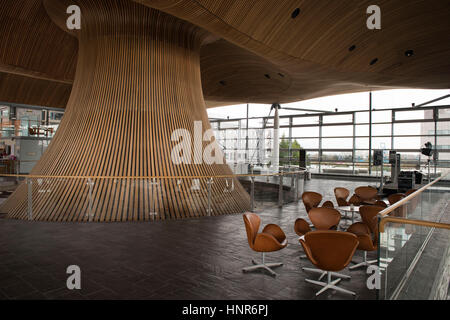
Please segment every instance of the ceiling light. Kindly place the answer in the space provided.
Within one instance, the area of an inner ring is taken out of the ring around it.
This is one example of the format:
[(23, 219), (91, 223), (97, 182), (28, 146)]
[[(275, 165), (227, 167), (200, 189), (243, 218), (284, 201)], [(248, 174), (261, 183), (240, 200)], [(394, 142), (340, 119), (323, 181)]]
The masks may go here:
[(412, 50), (407, 50), (406, 52), (405, 50), (405, 55), (406, 57), (410, 57), (414, 55), (414, 51)]
[(294, 19), (298, 16), (300, 12), (300, 8), (297, 8), (292, 12), (291, 17), (293, 19)]

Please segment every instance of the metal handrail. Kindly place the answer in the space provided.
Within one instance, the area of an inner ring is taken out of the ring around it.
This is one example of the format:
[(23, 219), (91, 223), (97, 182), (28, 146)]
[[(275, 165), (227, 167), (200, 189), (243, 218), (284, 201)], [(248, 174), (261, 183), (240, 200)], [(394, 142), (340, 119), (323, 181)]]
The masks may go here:
[(446, 229), (450, 230), (450, 224), (433, 222), (430, 221), (411, 219), (395, 217), (387, 217), (380, 220), (379, 229), (379, 230), (382, 234), (385, 230), (385, 224), (389, 222), (407, 224), (424, 226), (437, 228)]
[(205, 176), (195, 176), (197, 175), (189, 176), (81, 176), (45, 175), (31, 175), (9, 174), (0, 174), (0, 177), (30, 178), (40, 178), (75, 179), (182, 179), (219, 178), (225, 178), (248, 177), (255, 177), (262, 176), (260, 177), (279, 176), (285, 176), (303, 173), (308, 170), (302, 167), (301, 170), (295, 171), (274, 173), (268, 174), (235, 174), (227, 175)]

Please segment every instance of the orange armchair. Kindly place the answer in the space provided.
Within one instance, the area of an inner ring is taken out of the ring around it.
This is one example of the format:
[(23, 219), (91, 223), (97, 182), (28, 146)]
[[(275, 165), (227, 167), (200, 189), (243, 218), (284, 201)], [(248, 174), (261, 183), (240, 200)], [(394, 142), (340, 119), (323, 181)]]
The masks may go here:
[[(389, 214), (392, 216), (399, 217), (406, 217), (407, 211), (407, 207), (406, 205), (402, 205)], [(398, 193), (394, 194), (392, 194), (387, 198), (391, 206), (404, 198), (405, 198), (405, 195), (402, 193)], [(411, 200), (410, 202), (407, 204), (411, 204)]]
[(307, 282), (324, 287), (315, 294), (317, 296), (327, 290), (331, 289), (354, 295), (357, 293), (336, 286), (343, 279), (339, 278), (332, 281), (331, 278), (332, 273), (337, 274), (336, 272), (344, 269), (350, 262), (354, 254), (359, 242), (357, 237), (354, 234), (346, 232), (318, 230), (307, 233), (304, 240), (300, 238), (300, 242), (309, 259), (315, 266), (324, 271), (327, 275), (327, 282), (315, 281), (316, 280), (305, 279)]
[(369, 266), (369, 265), (377, 262), (377, 260), (367, 261), (367, 251), (376, 251), (378, 247), (378, 223), (377, 216), (380, 211), (384, 210), (384, 207), (374, 206), (363, 206), (358, 210), (361, 216), (362, 222), (357, 222), (351, 225), (346, 231), (356, 235), (359, 241), (358, 250), (362, 250), (364, 252), (363, 261), (350, 267), (350, 271), (351, 270), (361, 267)]
[(280, 250), (287, 246), (287, 239), (284, 233), (280, 227), (274, 224), (269, 224), (265, 226), (262, 232), (258, 233), (261, 221), (260, 217), (253, 213), (244, 213), (243, 217), (245, 225), (248, 241), (250, 248), (257, 252), (262, 252), (262, 263), (258, 263), (252, 260), (253, 266), (247, 267), (243, 269), (243, 272), (247, 272), (262, 269), (267, 270), (271, 275), (276, 276), (276, 273), (271, 268), (282, 266), (282, 263), (265, 263), (265, 252), (272, 252)]
[(381, 200), (377, 200), (374, 204), (375, 206), (384, 207), (382, 208), (386, 208), (389, 206), (386, 204), (387, 203)]
[[(340, 213), (336, 209), (323, 207), (321, 208), (315, 208), (311, 209), (308, 215), (313, 225), (316, 230), (329, 230), (336, 229), (339, 224), (341, 217)], [(312, 230), (308, 223), (303, 218), (299, 218), (295, 221), (294, 230), (298, 236), (299, 235), (300, 239), (303, 239), (305, 235), (312, 231)], [(306, 271), (317, 272), (322, 273), (318, 280), (321, 280), (328, 272), (313, 268), (302, 268)], [(351, 278), (345, 275), (339, 274), (335, 275), (345, 278)], [(307, 258), (307, 254), (299, 257), (302, 258)]]
[[(333, 208), (321, 207), (323, 208), (313, 208), (309, 211), (308, 215), (315, 229), (320, 230), (324, 230), (337, 229), (337, 227), (341, 218), (340, 212)], [(313, 231), (307, 221), (302, 218), (298, 218), (295, 222), (294, 226), (294, 230), (299, 237), (303, 237), (306, 233)]]
[(338, 206), (349, 206), (350, 203), (347, 200), (350, 194), (350, 191), (347, 189), (342, 187), (338, 187), (334, 189), (334, 192)]
[[(321, 203), (322, 199), (322, 195), (316, 192), (304, 192), (302, 195), (302, 200), (306, 209), (307, 213), (313, 208), (319, 207), (320, 202)], [(323, 207), (327, 207), (331, 208), (335, 207), (331, 201), (326, 201), (323, 205)]]
[(369, 186), (363, 186), (355, 189), (355, 194), (360, 198), (361, 202), (361, 204), (368, 204), (372, 205), (378, 200), (380, 200), (377, 189)]
[(397, 202), (404, 198), (406, 196), (402, 193), (394, 193), (396, 194), (392, 194), (388, 196), (388, 200), (390, 204), (391, 205), (392, 205)]

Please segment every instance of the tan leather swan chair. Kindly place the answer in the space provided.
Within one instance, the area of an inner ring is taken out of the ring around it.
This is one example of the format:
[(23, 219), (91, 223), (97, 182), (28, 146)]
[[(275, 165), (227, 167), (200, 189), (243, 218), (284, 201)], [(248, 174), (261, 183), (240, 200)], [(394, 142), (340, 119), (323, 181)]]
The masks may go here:
[(350, 194), (350, 191), (347, 189), (342, 187), (338, 187), (334, 189), (334, 192), (338, 206), (349, 206), (350, 204), (347, 200)]
[[(320, 230), (329, 230), (333, 228), (337, 228), (341, 218), (340, 212), (333, 208), (322, 207), (320, 208), (313, 208), (309, 211), (308, 215), (315, 229)], [(307, 221), (302, 218), (299, 218), (295, 221), (294, 230), (299, 237), (303, 237), (306, 233), (313, 231)]]
[(386, 208), (389, 206), (386, 204), (387, 203), (381, 200), (377, 200), (374, 204), (375, 206), (384, 207), (382, 208)]
[[(328, 230), (337, 229), (341, 218), (340, 212), (335, 209), (331, 208), (325, 208), (315, 208), (311, 209), (308, 215), (313, 225), (316, 230)], [(298, 236), (299, 235), (300, 239), (303, 239), (306, 234), (313, 231), (312, 230), (308, 223), (302, 218), (299, 218), (295, 221), (294, 230)], [(303, 268), (303, 270), (312, 272), (321, 273), (319, 280), (321, 280), (326, 274), (327, 276), (327, 271), (323, 271), (318, 269), (312, 268)], [(350, 279), (350, 277), (342, 274), (335, 274), (335, 275), (343, 278)], [(307, 255), (304, 255), (299, 258), (307, 258)]]
[[(313, 208), (319, 207), (319, 205), (323, 199), (322, 195), (316, 192), (304, 192), (302, 195), (302, 200), (304, 204), (307, 214)], [(332, 202), (331, 201), (328, 201), (324, 202), (323, 207), (333, 208), (334, 206)]]
[[(407, 205), (402, 205), (389, 214), (391, 215), (389, 216), (400, 217), (405, 218), (407, 213)], [(402, 193), (396, 193), (388, 196), (388, 200), (390, 204), (391, 205), (392, 205), (403, 199), (406, 196)], [(410, 204), (411, 202), (407, 203)]]
[(378, 246), (378, 223), (377, 216), (380, 211), (385, 209), (382, 207), (369, 205), (360, 207), (359, 212), (361, 216), (362, 222), (357, 222), (351, 225), (346, 231), (352, 233), (357, 236), (359, 241), (358, 250), (362, 250), (364, 252), (363, 261), (350, 267), (351, 270), (361, 267), (365, 267), (377, 262), (377, 260), (367, 261), (367, 251), (376, 251)]
[(396, 194), (392, 194), (388, 196), (388, 200), (390, 204), (391, 205), (392, 205), (404, 198), (406, 196), (402, 193), (394, 193)]
[(243, 215), (248, 241), (250, 248), (257, 252), (262, 252), (262, 263), (259, 264), (252, 260), (254, 265), (243, 269), (243, 272), (247, 272), (262, 269), (267, 270), (272, 276), (276, 276), (276, 274), (271, 268), (282, 266), (284, 263), (265, 263), (265, 252), (272, 252), (280, 250), (287, 246), (287, 240), (285, 234), (280, 227), (274, 224), (270, 224), (266, 225), (261, 233), (258, 233), (261, 221), (260, 217), (256, 214), (247, 212)]
[(375, 188), (368, 186), (363, 186), (355, 189), (355, 193), (361, 200), (361, 204), (368, 204), (372, 205), (377, 201), (375, 200), (379, 200), (378, 194), (378, 190)]
[(344, 269), (350, 262), (354, 254), (359, 242), (357, 237), (354, 234), (346, 232), (318, 230), (307, 233), (304, 240), (300, 238), (300, 242), (310, 261), (317, 267), (322, 270), (327, 272), (327, 282), (315, 281), (316, 280), (305, 279), (307, 282), (324, 287), (315, 294), (317, 296), (327, 290), (331, 289), (354, 295), (357, 293), (336, 286), (341, 281), (341, 277), (332, 281), (331, 278), (332, 273), (336, 275), (336, 272)]

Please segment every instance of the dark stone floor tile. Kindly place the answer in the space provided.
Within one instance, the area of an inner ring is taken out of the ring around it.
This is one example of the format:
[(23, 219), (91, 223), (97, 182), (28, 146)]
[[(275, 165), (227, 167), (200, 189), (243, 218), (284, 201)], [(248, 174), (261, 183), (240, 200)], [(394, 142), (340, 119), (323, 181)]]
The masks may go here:
[[(288, 248), (266, 255), (267, 262), (284, 262), (283, 267), (275, 269), (278, 275), (276, 279), (264, 272), (243, 274), (242, 268), (251, 265), (251, 259), (260, 260), (260, 255), (249, 248), (241, 214), (196, 219), (164, 221), (153, 223), (140, 223), (92, 224), (31, 222), (5, 219), (0, 219), (0, 299), (8, 298), (2, 290), (6, 287), (11, 296), (52, 299), (218, 299), (349, 299), (345, 294), (330, 292), (316, 298), (314, 294), (319, 288), (304, 281), (316, 275), (301, 271), (302, 266), (313, 267), (309, 260), (299, 258), (303, 251), (293, 230), (294, 221), (300, 217), (307, 218), (303, 203), (292, 203), (279, 210), (275, 204), (266, 201), (257, 205), (262, 221), (262, 227), (269, 223), (276, 223), (285, 231), (289, 243)], [(306, 182), (305, 190), (320, 191), (326, 200), (334, 200), (333, 190), (336, 185), (353, 189), (362, 182), (356, 182), (314, 179)], [(342, 272), (352, 276), (351, 281), (342, 281), (342, 286), (358, 293), (357, 299), (372, 299), (375, 294), (366, 288), (366, 278), (365, 269), (351, 271), (347, 269)], [(81, 269), (81, 290), (69, 291), (66, 286), (68, 265), (78, 265)], [(363, 253), (357, 250), (355, 260), (360, 261)], [(369, 258), (376, 257), (376, 253), (369, 253)]]
[(114, 292), (108, 289), (102, 289), (102, 290), (95, 292), (86, 296), (85, 295), (86, 299), (93, 300), (118, 300), (122, 297), (121, 296)]
[(1, 287), (0, 289), (5, 296), (9, 299), (13, 299), (33, 292), (37, 290), (25, 282), (21, 280), (18, 280), (13, 284), (6, 287)]
[(46, 273), (40, 272), (34, 272), (36, 273), (27, 274), (21, 277), (27, 283), (39, 291), (43, 293), (54, 290), (66, 287), (66, 281), (58, 280), (51, 276)]

